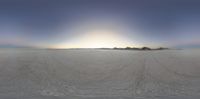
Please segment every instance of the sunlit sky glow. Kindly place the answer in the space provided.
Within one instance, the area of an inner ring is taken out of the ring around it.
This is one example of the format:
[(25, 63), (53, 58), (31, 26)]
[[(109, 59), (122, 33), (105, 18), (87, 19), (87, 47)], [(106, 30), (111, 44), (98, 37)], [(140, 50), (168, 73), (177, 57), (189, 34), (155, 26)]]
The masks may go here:
[(124, 47), (128, 46), (135, 47), (149, 46), (150, 47), (161, 47), (159, 46), (168, 47), (200, 47), (200, 39), (199, 41), (200, 33), (200, 1), (198, 0), (0, 0), (0, 47), (24, 47), (47, 48), (103, 48)]
[(88, 31), (88, 33), (84, 33), (86, 34), (79, 36), (81, 37), (76, 37), (69, 40), (60, 44), (53, 46), (53, 48), (112, 48), (116, 46), (119, 47), (133, 46), (131, 42), (131, 41), (127, 40), (129, 39), (122, 36), (118, 35), (118, 33), (113, 31), (105, 31), (101, 30), (97, 30), (95, 31)]

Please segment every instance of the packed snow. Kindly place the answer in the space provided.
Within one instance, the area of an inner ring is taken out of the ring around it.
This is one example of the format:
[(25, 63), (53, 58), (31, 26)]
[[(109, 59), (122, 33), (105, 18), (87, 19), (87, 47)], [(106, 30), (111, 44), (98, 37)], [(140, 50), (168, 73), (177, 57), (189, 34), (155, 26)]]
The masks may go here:
[(151, 51), (106, 50), (89, 49), (85, 50), (59, 50), (37, 49), (0, 49), (0, 99), (200, 99), (200, 50), (173, 50)]

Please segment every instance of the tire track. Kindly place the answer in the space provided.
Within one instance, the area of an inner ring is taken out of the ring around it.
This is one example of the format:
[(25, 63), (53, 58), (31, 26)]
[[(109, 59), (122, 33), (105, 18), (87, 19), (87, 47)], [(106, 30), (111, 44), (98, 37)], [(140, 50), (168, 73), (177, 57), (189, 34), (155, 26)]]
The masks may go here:
[(145, 55), (141, 57), (143, 58), (141, 62), (143, 64), (141, 65), (140, 65), (138, 70), (136, 74), (132, 74), (135, 75), (136, 79), (135, 77), (132, 81), (133, 86), (132, 84), (132, 97), (137, 97), (142, 95), (143, 93), (144, 95), (145, 83), (146, 83), (145, 80), (147, 79), (147, 75), (146, 77), (148, 69), (147, 68), (146, 62), (148, 55)]
[(165, 70), (178, 76), (180, 76), (186, 78), (200, 78), (200, 76), (190, 75), (178, 72), (171, 69), (167, 68), (168, 66), (159, 62), (155, 56), (151, 55), (151, 56), (156, 63), (160, 65), (158, 66), (160, 66), (165, 69)]

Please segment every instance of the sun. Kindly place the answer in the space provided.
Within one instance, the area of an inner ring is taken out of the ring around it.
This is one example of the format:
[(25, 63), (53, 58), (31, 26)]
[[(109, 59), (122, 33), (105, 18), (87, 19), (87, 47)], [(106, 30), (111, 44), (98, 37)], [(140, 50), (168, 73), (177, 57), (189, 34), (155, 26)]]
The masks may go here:
[(69, 41), (65, 42), (61, 44), (59, 44), (53, 47), (56, 48), (105, 48), (122, 47), (130, 46), (132, 45), (130, 41), (126, 38), (125, 38), (117, 33), (112, 31), (98, 30), (93, 30), (95, 31), (90, 31), (86, 33), (85, 33), (82, 35), (74, 38)]

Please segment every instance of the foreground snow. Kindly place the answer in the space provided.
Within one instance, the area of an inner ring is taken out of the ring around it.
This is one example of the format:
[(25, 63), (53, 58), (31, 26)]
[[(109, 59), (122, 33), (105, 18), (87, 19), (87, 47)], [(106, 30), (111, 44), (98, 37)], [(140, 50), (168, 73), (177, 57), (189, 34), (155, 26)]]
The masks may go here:
[(0, 99), (134, 99), (200, 99), (200, 50), (177, 50), (155, 51), (134, 51), (100, 50), (48, 50), (14, 49), (0, 49)]

